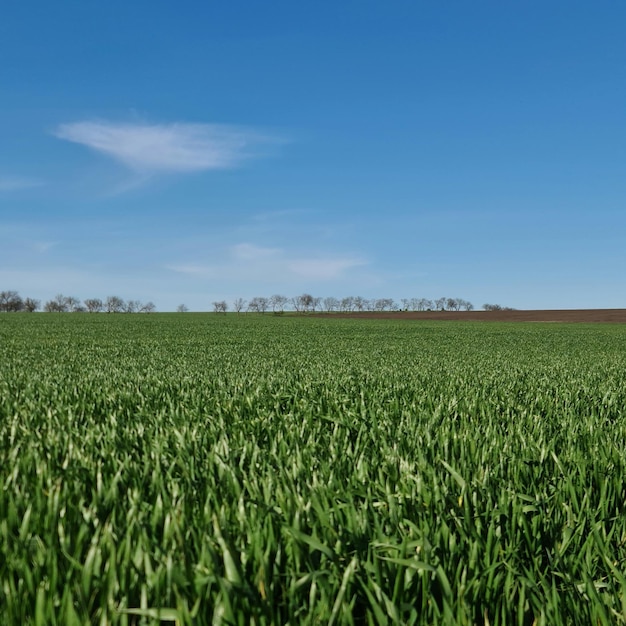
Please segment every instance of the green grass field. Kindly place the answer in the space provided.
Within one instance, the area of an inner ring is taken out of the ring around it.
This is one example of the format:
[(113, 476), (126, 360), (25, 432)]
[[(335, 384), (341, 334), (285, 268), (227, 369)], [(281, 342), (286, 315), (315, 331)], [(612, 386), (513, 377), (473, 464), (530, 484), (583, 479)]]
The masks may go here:
[(410, 322), (196, 314), (115, 315), (5, 314), (0, 319), (0, 624), (151, 624), (169, 620), (184, 624), (620, 624), (626, 622), (626, 326)]

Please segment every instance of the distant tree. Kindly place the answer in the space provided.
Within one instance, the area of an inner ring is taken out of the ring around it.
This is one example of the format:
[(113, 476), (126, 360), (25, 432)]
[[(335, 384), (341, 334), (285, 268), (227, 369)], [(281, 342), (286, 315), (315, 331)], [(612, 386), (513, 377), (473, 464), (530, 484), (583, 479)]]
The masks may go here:
[(97, 298), (91, 298), (84, 300), (84, 305), (89, 313), (94, 313), (101, 312), (103, 308), (103, 303), (101, 299)]
[(414, 310), (420, 311), (424, 311), (430, 309), (432, 309), (433, 305), (432, 301), (425, 298), (415, 299), (414, 306)]
[(269, 298), (259, 296), (251, 299), (248, 305), (248, 312), (265, 313), (269, 306)]
[(446, 309), (449, 311), (458, 311), (460, 308), (460, 300), (453, 298), (447, 298), (446, 303)]
[(354, 303), (355, 298), (351, 296), (347, 296), (342, 298), (340, 302), (340, 310), (343, 312), (351, 312), (354, 308), (355, 304)]
[(293, 298), (292, 300), (295, 310), (302, 313), (305, 313), (313, 309), (312, 308), (314, 303), (314, 297), (310, 294), (305, 293), (300, 295)]
[(38, 310), (40, 306), (40, 301), (29, 297), (27, 297), (24, 301), (24, 309), (25, 311), (30, 313), (34, 312)]
[(236, 313), (241, 313), (241, 312), (245, 307), (247, 303), (247, 301), (242, 298), (236, 298), (233, 303), (233, 307)]
[(138, 312), (141, 306), (140, 302), (136, 300), (129, 300), (125, 303), (124, 308), (124, 312), (129, 313), (134, 313)]
[(264, 314), (268, 310), (269, 304), (269, 298), (261, 296), (253, 298), (257, 312)]
[(105, 301), (105, 309), (107, 313), (119, 313), (125, 311), (125, 304), (123, 299), (117, 296), (108, 296)]
[(502, 310), (502, 306), (498, 304), (484, 304), (482, 308), (486, 311), (498, 311)]
[(69, 310), (68, 305), (67, 298), (61, 294), (59, 294), (54, 298), (46, 302), (44, 306), (44, 311), (47, 312), (59, 312), (57, 313), (66, 312)]
[(474, 309), (474, 305), (471, 302), (464, 300), (462, 306), (465, 311), (471, 311)]
[(446, 302), (447, 304), (447, 299), (445, 296), (434, 301), (435, 307), (433, 307), (437, 310), (441, 310), (441, 311), (445, 310)]
[(140, 307), (138, 312), (141, 313), (152, 313), (156, 311), (156, 307), (154, 303), (150, 301), (146, 303), (142, 303)]
[(326, 297), (323, 302), (325, 310), (329, 313), (335, 311), (339, 308), (340, 303), (338, 299), (334, 297)]
[(61, 294), (57, 294), (53, 300), (55, 307), (56, 312), (68, 312), (70, 309), (70, 304), (73, 304), (73, 300), (71, 303), (69, 298)]
[(392, 298), (379, 298), (374, 301), (374, 311), (380, 312), (388, 310), (390, 311), (395, 309), (395, 304)]
[(347, 299), (352, 301), (352, 309), (356, 311), (361, 312), (368, 309), (370, 305), (368, 300), (361, 296), (355, 296)]
[(72, 296), (65, 296), (65, 304), (68, 312), (79, 312), (81, 306), (81, 302), (79, 298)]
[(228, 306), (226, 301), (222, 300), (223, 301), (212, 302), (215, 314), (216, 313), (223, 313), (225, 314), (227, 312)]
[(177, 307), (176, 312), (181, 313), (185, 313), (189, 311), (188, 307), (184, 304), (179, 304)]
[(273, 312), (278, 313), (282, 313), (284, 310), (284, 308), (288, 301), (288, 299), (285, 295), (275, 294), (269, 298), (269, 303), (272, 308)]
[(18, 312), (24, 309), (24, 303), (21, 297), (17, 291), (9, 290), (0, 292), (0, 312)]

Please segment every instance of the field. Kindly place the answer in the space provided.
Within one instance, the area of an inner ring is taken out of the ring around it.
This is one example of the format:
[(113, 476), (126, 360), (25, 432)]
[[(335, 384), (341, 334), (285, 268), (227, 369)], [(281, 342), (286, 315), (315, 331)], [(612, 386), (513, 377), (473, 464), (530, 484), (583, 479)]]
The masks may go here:
[(0, 318), (0, 618), (2, 624), (207, 624), (626, 624), (626, 325), (478, 323), (202, 314), (109, 315), (4, 314)]
[(401, 311), (334, 313), (332, 315), (344, 318), (371, 319), (418, 320), (454, 321), (523, 322), (597, 323), (626, 323), (626, 309), (573, 309), (569, 310), (509, 310), (487, 311), (482, 310), (474, 311)]

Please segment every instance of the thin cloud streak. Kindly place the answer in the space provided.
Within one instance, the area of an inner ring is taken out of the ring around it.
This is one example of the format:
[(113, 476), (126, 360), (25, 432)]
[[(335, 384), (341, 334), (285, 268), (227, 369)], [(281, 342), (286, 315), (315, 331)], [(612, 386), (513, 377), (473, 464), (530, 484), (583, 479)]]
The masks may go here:
[(241, 243), (228, 248), (229, 256), (221, 263), (208, 264), (188, 263), (167, 265), (165, 269), (185, 275), (206, 278), (222, 278), (232, 280), (254, 279), (261, 280), (284, 280), (305, 279), (315, 281), (331, 281), (344, 278), (350, 270), (368, 265), (363, 258), (326, 255), (319, 255), (308, 257), (302, 257), (278, 248), (267, 248), (245, 243)]
[(314, 258), (312, 259), (301, 259), (292, 261), (288, 265), (291, 272), (304, 278), (316, 280), (331, 280), (340, 277), (348, 270), (357, 267), (365, 265), (364, 261), (360, 259), (346, 258)]
[(239, 166), (244, 160), (260, 155), (256, 151), (259, 146), (277, 142), (278, 140), (241, 127), (215, 124), (192, 124), (184, 123), (162, 124), (136, 124), (101, 121), (83, 121), (59, 125), (53, 133), (57, 138), (82, 145), (114, 159), (136, 172), (144, 174), (155, 173), (186, 173), (211, 170), (231, 169)]
[(281, 254), (281, 250), (277, 248), (267, 248), (246, 243), (242, 243), (234, 246), (230, 249), (231, 255), (236, 259), (242, 261), (250, 261), (255, 262), (277, 257)]
[(32, 188), (42, 186), (42, 182), (38, 180), (30, 178), (13, 176), (0, 176), (0, 192), (14, 191)]
[(206, 277), (211, 277), (217, 274), (217, 266), (207, 266), (196, 264), (175, 264), (173, 265), (165, 265), (164, 269), (177, 273), (191, 276)]

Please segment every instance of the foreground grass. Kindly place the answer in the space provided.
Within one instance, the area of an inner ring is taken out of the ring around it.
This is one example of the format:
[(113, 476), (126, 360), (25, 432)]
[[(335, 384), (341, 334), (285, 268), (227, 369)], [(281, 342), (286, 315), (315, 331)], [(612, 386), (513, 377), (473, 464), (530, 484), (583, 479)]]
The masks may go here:
[(0, 321), (0, 624), (128, 624), (178, 620), (182, 624), (352, 624), (592, 624), (626, 623), (626, 446), (626, 328), (613, 326), (471, 324), (201, 315), (41, 315), (1, 315)]

